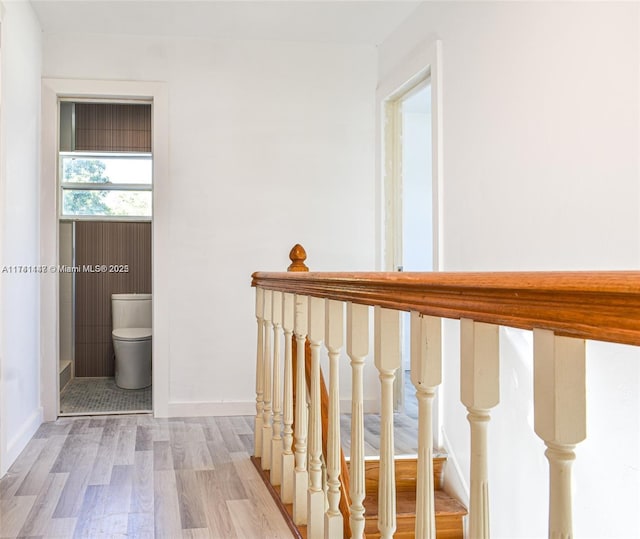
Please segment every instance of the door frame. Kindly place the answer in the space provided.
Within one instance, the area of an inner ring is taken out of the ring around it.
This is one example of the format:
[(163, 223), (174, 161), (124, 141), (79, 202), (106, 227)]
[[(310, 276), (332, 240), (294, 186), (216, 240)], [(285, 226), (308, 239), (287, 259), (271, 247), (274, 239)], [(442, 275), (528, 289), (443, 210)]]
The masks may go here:
[[(402, 259), (402, 242), (400, 232), (402, 228), (402, 151), (401, 136), (402, 132), (401, 101), (430, 79), (431, 90), (432, 178), (433, 271), (440, 271), (443, 263), (442, 248), (443, 227), (442, 222), (443, 148), (442, 67), (442, 42), (437, 40), (419, 46), (400, 62), (392, 72), (379, 82), (376, 95), (377, 117), (376, 127), (377, 153), (377, 185), (378, 217), (376, 225), (378, 247), (376, 256), (378, 269), (385, 271), (397, 271)], [(434, 446), (442, 447), (441, 429), (442, 414), (438, 395), (434, 403)], [(394, 405), (396, 410), (401, 409), (404, 401), (404, 370), (400, 368), (394, 387)]]
[[(153, 368), (152, 393), (154, 417), (167, 417), (169, 397), (169, 314), (168, 303), (169, 277), (167, 269), (169, 265), (168, 241), (169, 237), (169, 170), (168, 91), (166, 83), (160, 82), (62, 79), (44, 78), (42, 82), (42, 130), (41, 177), (40, 212), (41, 260), (45, 263), (56, 267), (59, 263), (58, 190), (57, 180), (59, 123), (58, 116), (58, 102), (60, 98), (86, 98), (119, 100), (134, 99), (150, 100), (152, 107), (153, 192), (152, 247), (153, 340), (152, 344)], [(59, 284), (57, 278), (42, 278), (41, 283), (41, 305), (40, 309), (41, 327), (41, 399), (45, 421), (54, 421), (59, 415)]]
[(397, 231), (402, 225), (402, 201), (400, 189), (402, 174), (401, 144), (402, 122), (400, 112), (401, 102), (429, 79), (431, 83), (432, 175), (433, 197), (433, 261), (434, 271), (440, 271), (442, 264), (442, 183), (443, 179), (442, 124), (442, 80), (441, 41), (436, 41), (431, 44), (420, 48), (410, 57), (400, 64), (396, 70), (379, 84), (377, 93), (378, 115), (378, 171), (380, 227), (378, 265), (381, 271), (396, 271), (401, 259), (402, 246), (398, 239)]
[[(5, 8), (0, 1), (0, 198), (4, 200), (5, 150), (5, 138), (4, 125), (2, 121), (3, 108), (2, 91), (4, 43), (4, 38), (3, 23)], [(6, 410), (4, 398), (4, 370), (3, 358), (0, 358), (0, 477), (6, 469), (2, 466), (7, 456), (6, 447), (5, 416)], [(4, 331), (3, 312), (0, 310), (0, 348), (4, 340)], [(0, 252), (1, 252), (3, 240), (3, 228), (4, 222), (3, 215), (0, 215)], [(0, 285), (0, 305), (4, 305), (3, 291)]]

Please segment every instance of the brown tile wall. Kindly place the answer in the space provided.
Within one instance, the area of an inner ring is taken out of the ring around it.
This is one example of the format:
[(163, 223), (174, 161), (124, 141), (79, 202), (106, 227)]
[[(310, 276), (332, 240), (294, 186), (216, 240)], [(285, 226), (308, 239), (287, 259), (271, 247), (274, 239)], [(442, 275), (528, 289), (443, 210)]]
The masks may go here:
[(75, 332), (75, 376), (80, 377), (101, 377), (114, 375), (113, 349), (111, 335), (111, 293), (151, 293), (151, 264), (152, 250), (150, 222), (119, 222), (77, 221), (76, 226), (76, 267), (103, 265), (110, 266), (128, 265), (129, 272), (93, 272), (81, 271), (76, 273)]
[(75, 150), (83, 151), (151, 152), (151, 105), (100, 103), (75, 103), (76, 131)]

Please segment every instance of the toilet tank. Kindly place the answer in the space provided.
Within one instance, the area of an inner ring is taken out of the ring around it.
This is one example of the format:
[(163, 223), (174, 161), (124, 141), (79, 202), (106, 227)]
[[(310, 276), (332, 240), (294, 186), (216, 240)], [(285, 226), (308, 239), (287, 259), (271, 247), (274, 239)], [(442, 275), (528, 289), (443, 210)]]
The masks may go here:
[(112, 294), (112, 329), (127, 328), (152, 328), (152, 294)]

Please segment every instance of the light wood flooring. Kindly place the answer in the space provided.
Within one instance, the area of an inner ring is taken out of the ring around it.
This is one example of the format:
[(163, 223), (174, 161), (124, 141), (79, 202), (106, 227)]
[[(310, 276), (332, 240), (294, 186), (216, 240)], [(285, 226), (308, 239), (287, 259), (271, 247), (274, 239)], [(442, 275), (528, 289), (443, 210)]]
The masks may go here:
[(253, 449), (253, 417), (228, 417), (181, 419), (154, 419), (149, 415), (129, 415), (74, 418), (60, 418), (57, 422), (43, 424), (18, 459), (0, 482), (0, 538), (143, 538), (288, 539), (292, 536), (262, 481), (249, 459)]
[[(417, 455), (418, 407), (414, 387), (410, 380), (410, 374), (407, 370), (404, 374), (404, 394), (402, 410), (394, 414), (394, 449), (395, 455)], [(380, 428), (380, 418), (378, 414), (365, 414), (364, 423), (365, 456), (379, 456)], [(342, 414), (341, 419), (341, 443), (345, 456), (349, 457), (350, 447), (350, 440), (351, 418), (350, 414)]]
[[(134, 538), (289, 539), (292, 535), (250, 460), (253, 449), (253, 417), (223, 417), (155, 419), (149, 414), (82, 417), (62, 417), (55, 422), (43, 424), (0, 483), (0, 538), (79, 538), (102, 539), (124, 537)], [(415, 454), (417, 426), (414, 390), (407, 386), (405, 413), (395, 415), (395, 454)], [(367, 455), (379, 455), (379, 416), (368, 414), (365, 418), (365, 442)], [(342, 444), (348, 456), (350, 416), (342, 415)]]

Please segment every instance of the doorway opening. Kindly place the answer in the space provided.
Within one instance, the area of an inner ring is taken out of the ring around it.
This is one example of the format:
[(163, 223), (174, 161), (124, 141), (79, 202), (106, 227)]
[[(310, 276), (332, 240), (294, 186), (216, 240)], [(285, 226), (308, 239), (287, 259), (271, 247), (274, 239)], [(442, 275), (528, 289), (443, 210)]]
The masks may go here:
[(151, 102), (102, 100), (58, 99), (58, 231), (59, 347), (59, 415), (90, 415), (114, 413), (152, 412), (152, 359), (151, 350), (152, 328), (152, 194), (153, 190), (152, 107)]
[[(425, 272), (438, 270), (438, 195), (437, 128), (432, 71), (433, 66), (429, 66), (407, 80), (384, 101), (384, 149), (385, 231), (385, 266), (387, 271), (414, 271)], [(408, 414), (418, 413), (414, 397), (415, 392), (410, 380), (410, 313), (401, 313), (401, 347), (402, 367), (396, 378), (394, 391), (395, 411), (404, 411)]]
[[(401, 172), (398, 179), (400, 194), (400, 228), (398, 232), (399, 258), (396, 268), (400, 271), (416, 271), (420, 272), (433, 271), (433, 193), (432, 170), (431, 109), (431, 86), (429, 78), (400, 98), (401, 140)], [(409, 386), (410, 356), (410, 313), (401, 313), (402, 357), (402, 368), (405, 380), (402, 388)], [(399, 405), (407, 403), (405, 398)]]

